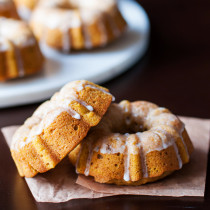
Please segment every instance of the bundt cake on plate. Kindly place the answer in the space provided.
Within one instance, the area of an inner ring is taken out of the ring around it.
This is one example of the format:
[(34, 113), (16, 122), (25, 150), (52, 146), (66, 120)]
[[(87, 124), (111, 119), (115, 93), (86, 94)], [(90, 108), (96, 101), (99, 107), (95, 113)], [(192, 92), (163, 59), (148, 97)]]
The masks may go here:
[(25, 22), (18, 20), (0, 17), (0, 81), (4, 81), (10, 79), (21, 77), (28, 75), (34, 74), (40, 71), (43, 65), (43, 57), (38, 44), (32, 32), (29, 27)]
[(158, 180), (170, 174), (174, 171), (182, 168), (183, 164), (187, 163), (193, 150), (193, 146), (183, 123), (167, 109), (145, 101), (139, 101), (131, 103), (127, 101), (123, 101), (119, 104), (112, 104), (100, 123), (95, 127), (90, 130), (87, 136), (69, 155), (70, 160), (76, 167), (77, 173), (89, 176), (93, 176), (96, 182), (105, 183), (110, 183), (120, 185), (139, 185)]
[(48, 101), (42, 104), (34, 113), (30, 118), (25, 121), (24, 125), (19, 128), (14, 135), (11, 146), (11, 153), (21, 176), (32, 177), (39, 173), (45, 172), (55, 167), (71, 150), (75, 148), (86, 135), (90, 128), (97, 125), (109, 106), (112, 100), (112, 96), (107, 89), (104, 88), (87, 81), (74, 81), (65, 86)]
[(19, 18), (18, 16), (14, 2), (11, 0), (0, 0), (0, 17), (3, 16), (3, 17), (12, 18), (18, 19)]
[(65, 52), (69, 52), (72, 49), (76, 50), (93, 48), (103, 46), (120, 36), (124, 32), (126, 28), (126, 23), (119, 10), (117, 6), (116, 0), (47, 0), (40, 0), (36, 8), (33, 12), (31, 17), (30, 24), (37, 38), (51, 47)]

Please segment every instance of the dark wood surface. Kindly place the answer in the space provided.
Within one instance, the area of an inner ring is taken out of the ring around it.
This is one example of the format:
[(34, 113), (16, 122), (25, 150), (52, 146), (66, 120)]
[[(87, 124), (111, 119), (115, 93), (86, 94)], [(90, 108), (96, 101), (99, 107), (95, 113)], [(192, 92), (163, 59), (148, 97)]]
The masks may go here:
[[(150, 48), (144, 58), (141, 60), (127, 72), (122, 75), (103, 85), (107, 87), (116, 97), (117, 102), (126, 99), (133, 101), (138, 100), (147, 100), (169, 108), (174, 114), (204, 118), (210, 118), (210, 1), (201, 0), (197, 1), (189, 0), (182, 1), (178, 0), (141, 0), (140, 2), (149, 14), (152, 27)], [(210, 209), (210, 166), (208, 162), (208, 168), (205, 198), (193, 197), (185, 197), (181, 198), (165, 197), (133, 196), (120, 196), (91, 200), (76, 200), (61, 204), (43, 204), (35, 202), (24, 180), (18, 174), (3, 137), (0, 133), (0, 209), (70, 209), (141, 209), (181, 209), (185, 208), (200, 209)], [(0, 110), (0, 127), (23, 123), (26, 118), (30, 116), (39, 104), (25, 106), (5, 109)]]

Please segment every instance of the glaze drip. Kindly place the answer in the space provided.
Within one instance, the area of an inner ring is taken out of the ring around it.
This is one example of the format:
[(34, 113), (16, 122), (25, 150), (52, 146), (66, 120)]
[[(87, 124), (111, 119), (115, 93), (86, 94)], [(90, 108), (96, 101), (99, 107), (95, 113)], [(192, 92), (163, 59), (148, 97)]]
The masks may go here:
[[(77, 120), (81, 119), (81, 115), (71, 108), (70, 104), (74, 101), (75, 101), (80, 104), (84, 107), (90, 112), (94, 111), (94, 108), (81, 99), (79, 99), (79, 91), (82, 91), (87, 85), (91, 88), (96, 88), (96, 87), (95, 86), (90, 84), (85, 81), (76, 81), (78, 82), (70, 83), (63, 88), (51, 98), (51, 100), (46, 102), (43, 104), (36, 110), (31, 118), (25, 122), (25, 125), (28, 126), (32, 127), (32, 128), (28, 134), (26, 139), (21, 140), (18, 144), (14, 141), (12, 150), (13, 149), (17, 151), (19, 146), (20, 150), (23, 147), (27, 144), (31, 142), (34, 136), (42, 134), (43, 130), (53, 123), (57, 116), (64, 112), (68, 113), (71, 116)], [(102, 89), (97, 87), (97, 89), (101, 91)], [(17, 139), (19, 138), (13, 138), (15, 139), (13, 140)]]
[(89, 145), (88, 143), (88, 150), (89, 148), (88, 152), (89, 150), (88, 157), (86, 162), (86, 166), (85, 171), (84, 173), (86, 177), (87, 175), (88, 177), (90, 169), (91, 165), (92, 156), (94, 151), (93, 142), (93, 138), (90, 143)]

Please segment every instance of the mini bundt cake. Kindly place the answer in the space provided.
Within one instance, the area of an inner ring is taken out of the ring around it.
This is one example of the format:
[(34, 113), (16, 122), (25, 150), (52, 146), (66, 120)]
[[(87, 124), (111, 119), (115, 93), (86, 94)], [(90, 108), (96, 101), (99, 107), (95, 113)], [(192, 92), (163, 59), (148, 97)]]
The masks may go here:
[(90, 127), (97, 125), (109, 106), (112, 100), (112, 96), (107, 89), (104, 88), (87, 81), (74, 81), (65, 86), (48, 101), (42, 104), (34, 113), (30, 118), (25, 121), (24, 125), (17, 130), (13, 137), (11, 148), (11, 153), (21, 176), (32, 177), (39, 173), (45, 172), (55, 167), (86, 135)]
[(3, 17), (12, 18), (19, 19), (16, 9), (16, 8), (13, 1), (11, 0), (0, 0), (0, 17), (3, 16)]
[(121, 14), (117, 6), (116, 0), (54, 0), (40, 0), (38, 5), (33, 12), (31, 17), (30, 24), (37, 38), (51, 47), (68, 53), (71, 49), (77, 50), (82, 49), (88, 49), (103, 46), (120, 36), (124, 32), (126, 28), (126, 23)]
[(158, 107), (157, 105), (148, 102), (140, 101), (131, 103), (127, 101), (123, 101), (119, 104), (112, 104), (98, 126), (92, 128), (87, 136), (69, 155), (70, 160), (76, 167), (76, 173), (93, 176), (96, 182), (105, 183), (110, 183), (120, 185), (139, 185), (158, 180), (181, 168), (183, 164), (189, 162), (189, 157), (193, 150), (193, 146), (182, 122), (167, 109)]
[(34, 74), (40, 71), (43, 65), (44, 60), (42, 55), (38, 44), (32, 32), (27, 24), (23, 21), (5, 18), (0, 18), (0, 81), (4, 81), (10, 79), (21, 77), (28, 75)]

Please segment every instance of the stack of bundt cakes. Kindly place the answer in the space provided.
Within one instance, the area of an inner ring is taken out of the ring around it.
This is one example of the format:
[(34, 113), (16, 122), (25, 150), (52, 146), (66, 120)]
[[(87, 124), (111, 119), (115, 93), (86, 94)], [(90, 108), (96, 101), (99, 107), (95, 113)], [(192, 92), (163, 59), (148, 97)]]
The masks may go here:
[(65, 86), (48, 101), (42, 104), (34, 113), (30, 118), (25, 121), (24, 125), (19, 128), (14, 135), (11, 147), (11, 153), (21, 176), (32, 177), (39, 173), (45, 172), (53, 168), (86, 136), (88, 131), (92, 126), (96, 126), (104, 115), (112, 100), (112, 95), (104, 88), (87, 81), (74, 81), (76, 82), (71, 82)]
[(15, 5), (13, 1), (11, 0), (0, 0), (0, 17), (3, 16), (3, 17), (12, 18), (18, 19), (19, 17), (17, 13)]
[(131, 103), (127, 101), (124, 101), (119, 104), (112, 104), (106, 114), (103, 118), (99, 125), (93, 128), (79, 146), (69, 154), (70, 161), (76, 166), (77, 173), (93, 176), (96, 182), (105, 183), (109, 183), (121, 185), (139, 185), (154, 181), (164, 177), (176, 170), (182, 168), (182, 165), (189, 162), (189, 156), (193, 149), (192, 144), (185, 129), (184, 124), (174, 115), (167, 109), (158, 107), (157, 105), (148, 102), (140, 101)]
[(16, 132), (13, 138), (11, 149), (12, 156), (15, 162), (21, 176), (32, 177), (39, 173), (45, 172), (55, 167), (65, 156), (69, 154), (69, 159), (76, 167), (76, 173), (94, 177), (96, 182), (123, 185), (139, 185), (158, 180), (181, 168), (187, 163), (193, 150), (193, 146), (183, 123), (167, 109), (159, 107), (149, 102), (141, 101), (134, 102), (124, 101), (118, 104), (111, 104), (113, 97), (108, 90), (104, 88), (87, 81), (84, 80), (71, 82), (65, 86), (48, 101), (42, 104), (34, 113)]
[(51, 47), (60, 50), (67, 52), (72, 49), (76, 50), (81, 49), (88, 49), (103, 46), (120, 36), (124, 32), (126, 27), (126, 23), (119, 10), (117, 6), (116, 0), (61, 0), (40, 0), (37, 6), (33, 12), (31, 17), (30, 24), (37, 38)]
[(37, 42), (32, 32), (29, 27), (25, 22), (18, 20), (2, 17), (0, 17), (0, 81), (4, 81), (10, 79), (21, 77), (28, 75), (34, 74), (40, 71), (42, 67), (43, 63), (43, 57)]

